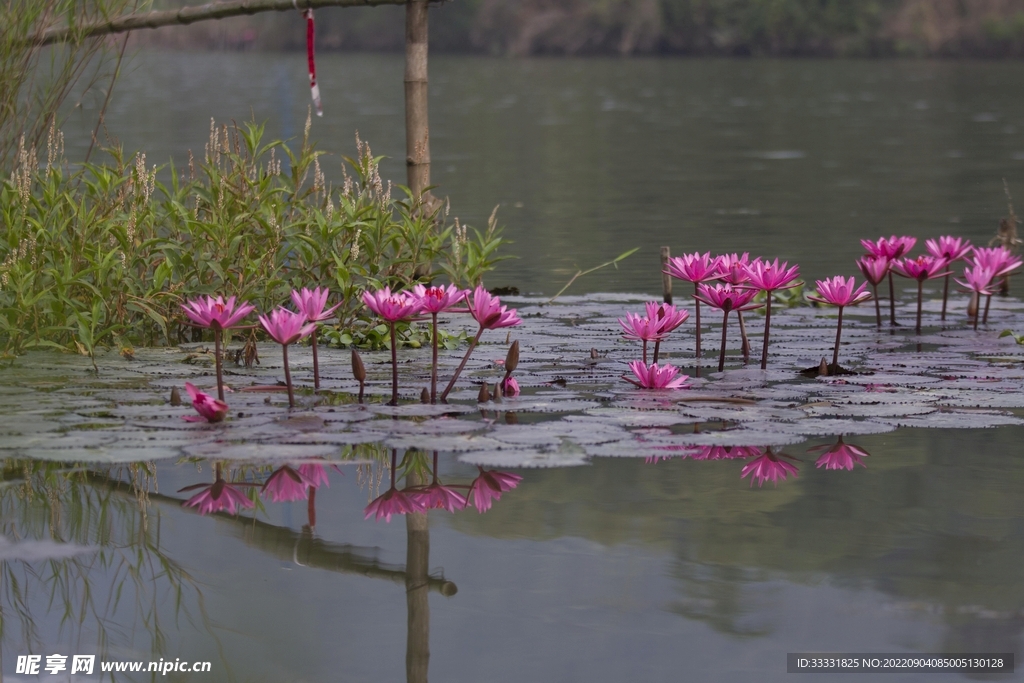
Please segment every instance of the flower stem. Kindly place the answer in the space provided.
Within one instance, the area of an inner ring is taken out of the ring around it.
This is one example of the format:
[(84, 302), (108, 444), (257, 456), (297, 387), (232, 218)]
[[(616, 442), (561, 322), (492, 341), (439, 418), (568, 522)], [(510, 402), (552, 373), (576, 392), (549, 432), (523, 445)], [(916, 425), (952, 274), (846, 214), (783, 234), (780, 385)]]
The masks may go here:
[(643, 354), (643, 363), (646, 369), (647, 365), (648, 366), (647, 362), (648, 358), (647, 349), (647, 339), (642, 340), (643, 351), (642, 356)]
[[(696, 351), (695, 358), (701, 358), (701, 329), (700, 306), (700, 299), (695, 299), (696, 313)], [(698, 284), (694, 281), (695, 295), (698, 291)]]
[(921, 334), (922, 303), (923, 293), (923, 280), (919, 279), (918, 282), (918, 300), (915, 332), (918, 336)]
[(722, 328), (722, 336), (718, 372), (723, 372), (724, 368), (726, 346), (727, 332), (727, 323), (729, 308), (724, 309), (724, 314)]
[(989, 294), (986, 299), (986, 301), (983, 320), (982, 321), (983, 325), (988, 323), (988, 319), (990, 304), (992, 296), (993, 295)]
[(660, 346), (660, 340), (656, 340), (654, 349), (653, 354), (653, 363), (656, 364), (658, 363), (659, 354)]
[(218, 327), (214, 327), (215, 345), (215, 363), (218, 394), (218, 400), (225, 401), (222, 374), (222, 367), (221, 340), (222, 330)]
[(741, 335), (741, 348), (745, 364), (749, 362), (749, 354), (750, 350), (749, 339), (746, 332), (745, 325), (742, 315), (742, 311), (737, 310), (737, 314)]
[(320, 383), (318, 362), (317, 341), (317, 332), (315, 328), (311, 335), (311, 340), (313, 361), (314, 381), (314, 389), (318, 391), (320, 388)]
[(769, 341), (770, 322), (771, 316), (772, 292), (768, 289), (767, 294), (766, 313), (761, 365), (761, 369), (764, 370), (766, 369)]
[(431, 379), (430, 400), (431, 404), (436, 404), (437, 400), (437, 378), (438, 356), (437, 321), (437, 313), (432, 313), (432, 360)]
[(287, 344), (282, 344), (283, 354), (283, 361), (285, 377), (288, 394), (290, 408), (294, 408), (295, 406), (293, 389), (289, 365), (288, 354), (287, 350), (288, 346)]
[(947, 303), (949, 287), (949, 282), (951, 274), (948, 274), (945, 276), (945, 280), (943, 296), (943, 301), (941, 315), (941, 320), (945, 322), (946, 316)]
[(895, 312), (894, 288), (892, 271), (890, 270), (888, 274), (890, 293), (889, 301), (890, 303), (891, 326), (897, 326)]
[(396, 331), (395, 322), (390, 322), (391, 357), (392, 365), (392, 398), (389, 404), (391, 406), (398, 406), (398, 384)]
[(872, 284), (873, 293), (876, 311), (876, 323), (878, 328), (881, 328), (882, 323), (879, 299), (877, 293), (877, 284)]
[(440, 400), (444, 403), (448, 395), (454, 386), (465, 366), (470, 356), (478, 342), (485, 328), (481, 325), (475, 336), (471, 341), (468, 349), (465, 355), (452, 378), (441, 395)]
[(832, 365), (832, 373), (836, 374), (838, 370), (838, 355), (840, 346), (842, 322), (843, 318), (843, 307), (839, 306), (839, 312), (836, 337)]

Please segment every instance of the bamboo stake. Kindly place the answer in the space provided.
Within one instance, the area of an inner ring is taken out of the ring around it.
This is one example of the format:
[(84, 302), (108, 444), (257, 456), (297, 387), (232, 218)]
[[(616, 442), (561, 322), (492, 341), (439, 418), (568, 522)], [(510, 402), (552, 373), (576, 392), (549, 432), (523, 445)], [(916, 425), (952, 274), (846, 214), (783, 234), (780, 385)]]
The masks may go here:
[(424, 202), (428, 211), (432, 199), (431, 195), (423, 196), (424, 191), (430, 186), (430, 169), (431, 161), (429, 143), (428, 104), (428, 0), (409, 0), (406, 4), (406, 21), (405, 44), (406, 49), (405, 78), (407, 181), (414, 200)]

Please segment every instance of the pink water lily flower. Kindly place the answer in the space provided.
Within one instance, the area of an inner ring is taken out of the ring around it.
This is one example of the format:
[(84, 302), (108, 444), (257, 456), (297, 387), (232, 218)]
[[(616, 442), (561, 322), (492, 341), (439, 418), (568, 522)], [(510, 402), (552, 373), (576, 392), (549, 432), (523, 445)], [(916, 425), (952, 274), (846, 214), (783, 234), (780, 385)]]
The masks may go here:
[(304, 500), (308, 497), (309, 488), (315, 488), (314, 482), (307, 478), (302, 472), (288, 465), (284, 465), (273, 472), (263, 485), (262, 489), (268, 496), (272, 502), (284, 502)]
[[(660, 304), (656, 302), (647, 302), (645, 306), (647, 315), (642, 317), (633, 313), (627, 312), (625, 320), (617, 319), (624, 332), (623, 337), (627, 339), (638, 340), (643, 343), (643, 361), (647, 362), (647, 343), (653, 340), (656, 344), (661, 341), (672, 331), (678, 327), (688, 319), (690, 313), (683, 309), (676, 309), (672, 304)], [(657, 345), (654, 362), (657, 362)]]
[(969, 240), (961, 237), (943, 236), (937, 240), (931, 239), (926, 240), (926, 248), (930, 255), (936, 258), (940, 258), (949, 263), (962, 259), (972, 252), (973, 248)]
[(855, 305), (871, 298), (871, 294), (866, 289), (866, 283), (856, 287), (856, 282), (854, 277), (845, 280), (841, 275), (823, 280), (816, 280), (818, 295), (809, 295), (808, 299), (841, 307)]
[(283, 358), (283, 363), (290, 407), (294, 408), (295, 402), (288, 357), (288, 346), (310, 334), (317, 328), (315, 323), (306, 323), (305, 315), (280, 307), (267, 316), (260, 315), (259, 320), (269, 335), (282, 346)]
[(857, 265), (860, 270), (869, 284), (871, 284), (873, 297), (875, 301), (876, 315), (876, 322), (878, 327), (881, 327), (881, 317), (880, 306), (877, 291), (877, 287), (884, 279), (890, 270), (890, 262), (888, 258), (884, 256), (875, 256), (867, 255), (857, 260)]
[(736, 253), (728, 254), (719, 257), (719, 267), (721, 272), (720, 279), (729, 284), (737, 286), (747, 282), (749, 278), (747, 271), (748, 267), (756, 263), (761, 262), (759, 258), (751, 262), (749, 252), (745, 252), (741, 255)]
[(844, 443), (841, 435), (836, 444), (826, 444), (810, 448), (807, 452), (826, 451), (816, 460), (816, 467), (834, 470), (838, 469), (853, 470), (856, 465), (867, 466), (862, 462), (862, 458), (870, 456), (867, 452), (856, 445)]
[(415, 297), (406, 292), (391, 292), (390, 287), (385, 287), (372, 293), (367, 291), (362, 294), (362, 299), (365, 305), (374, 313), (390, 323), (411, 318), (421, 311), (421, 304)]
[(497, 471), (486, 471), (478, 467), (480, 473), (476, 479), (471, 483), (468, 496), (479, 512), (483, 513), (490, 509), (493, 502), (500, 499), (502, 494), (517, 487), (522, 477), (516, 474)]
[(1001, 246), (990, 248), (975, 248), (971, 256), (967, 259), (969, 263), (992, 269), (995, 273), (995, 277), (1001, 277), (1020, 267), (1022, 263), (1022, 258), (1013, 255), (1006, 247)]
[[(992, 286), (996, 278), (996, 273), (992, 268), (976, 264), (968, 267), (964, 269), (964, 281), (957, 279), (956, 282), (974, 293), (974, 304), (982, 294), (989, 298), (996, 292)], [(980, 317), (975, 308), (974, 315), (974, 329), (977, 330)], [(988, 307), (986, 304), (986, 311)]]
[(224, 401), (224, 391), (221, 348), (223, 331), (235, 326), (247, 315), (254, 310), (254, 306), (246, 303), (236, 305), (236, 299), (233, 295), (226, 302), (220, 295), (215, 299), (209, 296), (203, 296), (180, 305), (183, 311), (196, 326), (212, 329), (214, 333), (215, 351), (215, 365), (219, 400)]
[(699, 284), (696, 299), (723, 311), (722, 336), (718, 371), (723, 372), (724, 366), (729, 312), (734, 310), (738, 312), (759, 308), (760, 304), (751, 303), (757, 293), (757, 289), (745, 288), (736, 288), (730, 285), (717, 285), (713, 287), (705, 284)]
[(499, 297), (493, 296), (481, 284), (472, 292), (472, 297), (469, 301), (469, 312), (483, 329), (495, 329), (520, 325), (521, 321), (515, 309), (508, 310), (506, 306), (501, 305)]
[[(916, 238), (908, 236), (899, 237), (894, 235), (887, 239), (883, 237), (875, 242), (868, 240), (861, 240), (862, 244), (871, 255), (877, 258), (885, 258), (890, 262), (901, 257), (912, 249), (916, 242)], [(890, 321), (892, 326), (896, 326), (894, 285), (891, 268), (888, 273), (890, 296)]]
[(312, 333), (316, 327), (314, 323), (308, 323), (304, 314), (294, 312), (280, 306), (267, 316), (262, 315), (258, 316), (263, 327), (274, 340), (283, 345), (289, 345), (296, 342)]
[(916, 243), (916, 238), (911, 236), (898, 236), (894, 235), (889, 238), (882, 237), (875, 241), (863, 239), (860, 241), (869, 254), (876, 257), (884, 257), (890, 260), (899, 258), (912, 249)]
[(461, 289), (451, 284), (446, 287), (437, 286), (428, 288), (421, 284), (416, 284), (413, 289), (412, 296), (418, 301), (423, 312), (434, 314), (440, 313), (448, 310), (466, 299), (469, 294), (469, 290)]
[(446, 287), (426, 287), (420, 283), (414, 286), (412, 295), (419, 303), (422, 311), (431, 314), (432, 322), (432, 361), (430, 398), (432, 403), (436, 403), (438, 355), (437, 314), (451, 309), (460, 302), (464, 301), (469, 294), (468, 290), (460, 289), (453, 284)]
[(651, 389), (676, 389), (684, 386), (689, 377), (685, 375), (679, 376), (679, 369), (669, 364), (659, 367), (656, 363), (649, 366), (638, 360), (629, 363), (630, 368), (637, 379), (635, 380), (627, 376), (622, 376), (625, 380), (640, 388)]
[(221, 422), (228, 413), (229, 408), (226, 403), (198, 390), (192, 383), (186, 382), (185, 387), (192, 400), (192, 405), (199, 415), (182, 416), (184, 420), (190, 422), (199, 422), (204, 420), (211, 423)]
[(374, 516), (377, 520), (384, 518), (386, 522), (390, 522), (392, 515), (425, 512), (425, 507), (418, 499), (415, 492), (402, 490), (392, 487), (374, 500), (364, 508), (364, 520)]
[(502, 392), (504, 396), (513, 397), (520, 395), (520, 388), (516, 379), (512, 377), (505, 378), (502, 383)]
[(469, 313), (477, 322), (479, 326), (477, 333), (471, 341), (466, 353), (451, 379), (441, 395), (441, 400), (445, 401), (454, 386), (485, 330), (495, 329), (520, 325), (522, 321), (518, 316), (516, 309), (509, 309), (502, 305), (499, 298), (490, 294), (482, 285), (478, 285), (473, 292), (468, 302)]
[(235, 515), (239, 509), (256, 507), (254, 502), (244, 493), (237, 489), (237, 485), (227, 482), (218, 476), (215, 482), (210, 485), (195, 485), (183, 488), (181, 492), (202, 487), (202, 491), (184, 502), (183, 506), (197, 508), (201, 515), (222, 511), (226, 511)]
[[(675, 278), (694, 283), (695, 296), (699, 284), (718, 279), (722, 274), (720, 257), (711, 258), (709, 251), (703, 255), (698, 252), (671, 258), (667, 268), (664, 272)], [(700, 300), (696, 299), (695, 306), (696, 340), (696, 358), (701, 357), (701, 337), (702, 331), (700, 317)]]
[(923, 298), (923, 281), (950, 274), (945, 259), (928, 255), (922, 255), (915, 258), (906, 258), (893, 261), (891, 269), (902, 276), (918, 280), (918, 301), (916, 323), (916, 333), (920, 335)]
[(772, 292), (781, 289), (788, 289), (802, 285), (796, 281), (799, 275), (799, 266), (788, 267), (788, 262), (782, 262), (781, 266), (777, 257), (774, 262), (758, 259), (745, 266), (748, 285), (766, 293), (766, 312), (761, 364), (761, 370), (766, 369), (769, 340), (772, 304)]
[[(306, 288), (291, 291), (291, 298), (298, 312), (305, 316), (309, 322), (314, 323), (329, 319), (342, 303), (325, 310), (326, 303), (330, 293), (328, 289), (319, 287), (313, 290)], [(319, 390), (320, 386), (317, 337), (317, 331), (315, 327), (311, 334), (311, 343), (313, 359), (314, 381), (314, 388)]]
[(235, 326), (246, 316), (256, 308), (248, 303), (236, 304), (236, 296), (229, 297), (226, 301), (220, 296), (215, 298), (208, 296), (203, 296), (180, 305), (182, 309), (192, 322), (198, 326), (221, 330), (228, 329)]
[(308, 322), (319, 322), (331, 318), (333, 313), (341, 306), (340, 302), (329, 309), (325, 309), (327, 300), (330, 294), (329, 289), (318, 287), (312, 290), (305, 288), (291, 291), (291, 298), (296, 310), (304, 316)]
[(856, 287), (856, 279), (852, 277), (847, 280), (840, 276), (816, 281), (818, 296), (809, 295), (808, 299), (837, 306), (839, 311), (833, 359), (831, 367), (832, 374), (838, 371), (838, 354), (840, 346), (843, 312), (844, 307), (857, 304), (870, 298), (871, 294), (866, 291), (866, 283)]
[(755, 480), (761, 487), (765, 481), (771, 481), (777, 486), (778, 481), (787, 479), (789, 473), (797, 478), (798, 468), (794, 465), (779, 458), (768, 448), (764, 454), (752, 460), (744, 466), (741, 472), (741, 479), (751, 475), (751, 488)]

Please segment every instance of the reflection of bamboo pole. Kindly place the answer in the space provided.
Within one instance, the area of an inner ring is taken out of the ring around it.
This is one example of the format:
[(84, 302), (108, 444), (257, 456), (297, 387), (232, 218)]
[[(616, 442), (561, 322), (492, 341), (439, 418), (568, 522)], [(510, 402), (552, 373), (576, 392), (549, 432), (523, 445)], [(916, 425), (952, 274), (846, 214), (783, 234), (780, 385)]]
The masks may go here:
[(195, 22), (272, 11), (282, 12), (325, 7), (350, 7), (406, 4), (406, 0), (223, 0), (196, 6), (187, 6), (180, 9), (134, 13), (115, 18), (94, 22), (84, 22), (73, 27), (50, 27), (29, 40), (37, 45), (42, 45), (140, 29), (150, 29), (173, 25), (187, 25)]
[[(404, 584), (407, 580), (405, 567), (383, 563), (377, 559), (378, 549), (326, 542), (314, 537), (308, 532), (299, 532), (242, 516), (233, 516), (226, 513), (214, 513), (208, 516), (220, 522), (229, 523), (239, 537), (249, 545), (264, 551), (282, 560), (297, 561), (302, 565), (332, 571), (357, 574)], [(429, 588), (447, 597), (455, 595), (458, 591), (456, 584), (441, 577), (427, 576), (426, 581)], [(88, 477), (91, 482), (109, 487), (122, 494), (132, 495), (128, 484), (93, 473)], [(155, 493), (149, 493), (150, 501), (180, 508), (181, 500), (173, 497)], [(182, 509), (183, 512), (199, 513), (190, 509)]]
[[(407, 608), (408, 612), (407, 627), (407, 644), (406, 659), (407, 683), (427, 683), (430, 653), (429, 648), (429, 622), (430, 616), (428, 595), (429, 589), (429, 530), (426, 512), (406, 514), (407, 543), (406, 574)], [(418, 476), (408, 475), (406, 485), (418, 485), (424, 483)]]

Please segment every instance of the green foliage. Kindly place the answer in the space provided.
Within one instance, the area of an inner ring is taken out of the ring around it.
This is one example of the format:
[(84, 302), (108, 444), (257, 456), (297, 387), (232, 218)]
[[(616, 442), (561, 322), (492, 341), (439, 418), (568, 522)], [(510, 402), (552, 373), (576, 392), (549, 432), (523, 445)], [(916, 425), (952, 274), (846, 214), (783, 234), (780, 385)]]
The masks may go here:
[[(263, 143), (263, 126), (250, 123), (239, 129), (212, 125), (203, 163), (191, 159), (186, 173), (172, 168), (168, 186), (158, 181), (156, 167), (147, 167), (144, 153), (127, 161), (118, 149), (109, 150), (110, 164), (87, 164), (74, 172), (52, 152), (44, 169), (22, 146), (16, 171), (0, 187), (0, 349), (7, 356), (38, 345), (73, 348), (90, 357), (99, 345), (171, 344), (191, 339), (200, 332), (187, 325), (179, 304), (201, 294), (235, 296), (265, 312), (288, 301), (292, 288), (326, 286), (343, 299), (335, 342), (380, 346), (374, 322), (367, 322), (360, 296), (366, 287), (402, 288), (442, 273), (459, 286), (476, 285), (498, 259), (496, 252), (504, 242), (493, 215), (486, 230), (468, 238), (466, 226), (447, 222), (444, 208), (429, 212), (409, 197), (392, 199), (392, 183), (384, 184), (369, 145), (357, 140), (357, 154), (340, 190), (328, 187), (307, 133), (297, 151), (278, 141)], [(288, 157), (290, 173), (281, 173), (282, 157)], [(421, 343), (418, 336), (407, 333), (406, 343)]]

